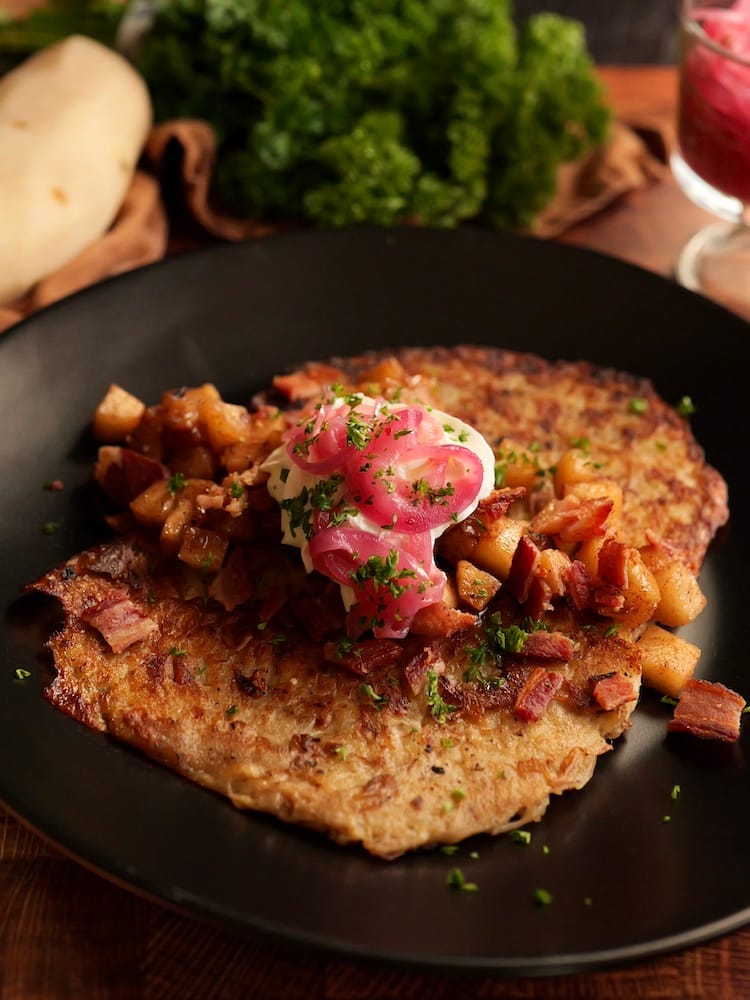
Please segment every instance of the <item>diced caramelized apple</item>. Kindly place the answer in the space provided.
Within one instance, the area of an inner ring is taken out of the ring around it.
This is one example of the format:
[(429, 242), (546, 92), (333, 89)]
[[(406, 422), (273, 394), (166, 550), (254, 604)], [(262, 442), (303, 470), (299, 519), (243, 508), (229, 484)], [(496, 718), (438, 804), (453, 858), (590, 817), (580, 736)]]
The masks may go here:
[(156, 481), (131, 501), (129, 506), (137, 521), (145, 526), (158, 527), (162, 526), (175, 504), (175, 497), (171, 491), (169, 481), (165, 479)]
[(203, 445), (197, 445), (174, 455), (169, 463), (174, 472), (179, 472), (189, 478), (212, 479), (216, 473), (218, 466), (215, 456), (209, 448)]
[(182, 543), (184, 533), (192, 518), (195, 510), (193, 499), (187, 495), (176, 499), (174, 506), (165, 519), (160, 536), (161, 549), (171, 555), (177, 553)]
[(93, 425), (94, 436), (97, 440), (105, 442), (121, 442), (138, 427), (146, 408), (143, 402), (116, 384), (111, 384), (105, 396), (95, 411)]
[(669, 551), (668, 547), (653, 542), (640, 549), (644, 563), (653, 574), (660, 591), (660, 600), (655, 611), (655, 619), (668, 627), (675, 627), (689, 623), (702, 611), (706, 604), (706, 599), (692, 571)]
[(640, 625), (653, 619), (655, 610), (660, 600), (660, 591), (652, 573), (645, 565), (638, 550), (631, 547), (628, 552), (626, 565), (627, 585), (622, 591), (625, 599), (621, 609), (601, 611), (608, 617), (632, 626)]
[(576, 491), (579, 484), (589, 482), (599, 478), (599, 472), (586, 452), (580, 449), (575, 448), (565, 452), (558, 460), (555, 465), (554, 484), (556, 495), (562, 498), (567, 492)]
[(228, 544), (228, 539), (211, 530), (188, 525), (184, 530), (178, 556), (180, 560), (197, 569), (216, 571), (221, 567), (225, 556)]
[(540, 467), (538, 460), (534, 454), (510, 439), (502, 439), (497, 453), (498, 457), (495, 465), (496, 473), (496, 485), (512, 488), (522, 487), (531, 492), (538, 483)]
[(643, 682), (663, 694), (673, 697), (678, 697), (686, 683), (693, 675), (700, 656), (700, 649), (673, 633), (654, 624), (649, 624), (636, 644), (641, 656)]
[(599, 554), (605, 542), (609, 536), (592, 536), (581, 543), (576, 552), (575, 558), (584, 564), (592, 580), (596, 579), (598, 575), (598, 566)]
[(476, 611), (480, 611), (484, 609), (500, 588), (500, 581), (490, 574), (480, 570), (474, 565), (466, 560), (460, 560), (456, 567), (456, 578), (458, 593), (461, 602)]
[(210, 446), (215, 452), (221, 452), (237, 444), (247, 441), (250, 435), (250, 416), (244, 407), (216, 400), (205, 404), (202, 410), (202, 418), (204, 422), (205, 430)]
[(549, 588), (551, 598), (561, 597), (566, 592), (565, 575), (571, 564), (571, 559), (567, 554), (557, 549), (545, 549), (540, 552), (539, 565), (539, 575)]
[(574, 493), (580, 500), (595, 500), (605, 498), (611, 500), (612, 506), (607, 519), (608, 530), (615, 530), (620, 520), (623, 507), (623, 497), (622, 488), (614, 480), (598, 478), (585, 482), (581, 481), (567, 488), (564, 494)]
[(489, 527), (487, 531), (481, 534), (471, 552), (471, 562), (500, 580), (506, 579), (509, 573), (515, 551), (522, 536), (528, 527), (525, 522), (506, 517), (501, 517)]

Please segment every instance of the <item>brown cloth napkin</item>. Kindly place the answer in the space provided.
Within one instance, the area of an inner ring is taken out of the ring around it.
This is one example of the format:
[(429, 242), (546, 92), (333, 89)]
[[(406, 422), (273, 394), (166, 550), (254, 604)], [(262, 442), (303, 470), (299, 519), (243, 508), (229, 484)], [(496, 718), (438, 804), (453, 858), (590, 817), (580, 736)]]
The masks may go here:
[[(169, 223), (186, 219), (203, 234), (203, 241), (213, 239), (235, 241), (277, 233), (280, 228), (255, 219), (238, 219), (220, 211), (209, 199), (216, 156), (216, 139), (212, 127), (203, 120), (179, 119), (155, 126), (144, 150), (142, 169), (137, 172), (111, 229), (70, 263), (37, 284), (23, 301), (0, 308), (0, 332), (37, 309), (99, 280), (160, 259), (167, 251)], [(628, 191), (638, 189), (666, 175), (669, 140), (654, 126), (615, 122), (606, 145), (577, 162), (562, 166), (558, 174), (557, 194), (528, 230), (535, 236), (550, 238), (592, 215)]]

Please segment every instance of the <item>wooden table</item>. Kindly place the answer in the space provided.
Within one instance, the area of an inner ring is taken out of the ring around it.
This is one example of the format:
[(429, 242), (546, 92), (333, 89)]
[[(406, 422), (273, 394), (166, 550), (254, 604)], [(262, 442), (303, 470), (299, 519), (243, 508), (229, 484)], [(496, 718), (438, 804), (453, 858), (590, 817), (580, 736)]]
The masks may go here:
[[(84, 870), (0, 810), (0, 1000), (107, 1000), (237, 998), (299, 998), (303, 1000), (384, 1000), (392, 998), (536, 998), (615, 1000), (634, 997), (667, 1000), (727, 1000), (750, 997), (750, 927), (700, 947), (619, 970), (535, 980), (497, 980), (420, 975), (312, 954), (301, 954), (200, 924), (142, 899)], [(563, 242), (594, 248), (671, 277), (679, 247), (708, 220), (706, 214), (689, 204), (668, 178), (625, 197), (604, 212), (564, 234)], [(622, 116), (670, 124), (674, 114), (676, 82), (672, 68), (609, 68), (601, 70), (615, 109)]]

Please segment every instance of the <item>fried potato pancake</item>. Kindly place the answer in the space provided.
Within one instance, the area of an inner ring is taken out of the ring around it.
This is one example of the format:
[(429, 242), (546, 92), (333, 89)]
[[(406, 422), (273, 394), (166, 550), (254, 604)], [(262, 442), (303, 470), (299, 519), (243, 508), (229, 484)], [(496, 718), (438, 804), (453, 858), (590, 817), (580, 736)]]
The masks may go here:
[[(565, 600), (545, 615), (547, 628), (570, 644), (569, 657), (506, 656), (495, 684), (477, 665), (485, 618), (445, 638), (392, 640), (361, 663), (337, 664), (327, 649), (322, 583), (304, 574), (297, 555), (270, 537), (248, 541), (249, 558), (273, 567), (287, 600), (267, 622), (254, 598), (229, 611), (207, 598), (205, 574), (163, 556), (145, 531), (81, 554), (32, 585), (62, 601), (66, 622), (50, 641), (57, 674), (46, 693), (52, 703), (91, 728), (107, 732), (189, 778), (230, 798), (236, 804), (328, 833), (338, 843), (359, 843), (379, 857), (392, 858), (419, 847), (455, 842), (481, 832), (497, 834), (541, 818), (552, 795), (581, 787), (590, 779), (597, 759), (628, 726), (639, 695), (641, 668), (637, 646)], [(625, 499), (622, 522), (630, 544), (639, 545), (655, 530), (697, 570), (715, 531), (727, 518), (726, 489), (722, 478), (706, 464), (685, 420), (661, 401), (647, 381), (582, 363), (549, 363), (533, 356), (476, 348), (397, 351), (406, 391), (476, 426), (494, 447), (507, 438), (533, 448), (542, 473), (573, 443), (586, 438), (591, 459), (622, 486)], [(295, 386), (314, 387), (318, 381), (360, 382), (365, 375), (387, 382), (384, 356), (369, 355), (308, 367), (285, 382), (287, 398), (295, 400)], [(95, 621), (113, 607), (147, 626), (139, 640), (116, 652)], [(542, 712), (525, 714), (518, 707), (534, 678), (553, 687)], [(507, 625), (522, 622), (522, 611), (501, 593), (489, 608)], [(320, 605), (318, 636), (301, 627), (299, 608), (309, 603)], [(597, 686), (616, 678), (618, 698), (596, 696)]]
[[(398, 661), (360, 678), (324, 660), (321, 645), (276, 629), (257, 632), (257, 618), (240, 611), (230, 613), (202, 608), (199, 601), (183, 599), (186, 579), (148, 570), (154, 556), (132, 542), (118, 541), (79, 556), (37, 583), (37, 588), (60, 599), (68, 616), (65, 627), (50, 641), (58, 674), (47, 693), (53, 704), (93, 728), (107, 732), (197, 782), (228, 796), (237, 806), (255, 809), (329, 833), (337, 842), (360, 841), (368, 851), (388, 859), (416, 847), (458, 841), (477, 832), (499, 833), (542, 817), (551, 794), (582, 787), (590, 779), (596, 760), (626, 725), (637, 696), (640, 669), (635, 648), (627, 641), (581, 630), (579, 651), (564, 669), (565, 687), (537, 723), (523, 723), (509, 711), (527, 667), (517, 670), (487, 709), (436, 720), (424, 692), (414, 697)], [(124, 595), (158, 625), (149, 637), (117, 655), (81, 617), (87, 608)], [(632, 701), (607, 713), (585, 696), (592, 679), (617, 670), (633, 682)], [(447, 681), (461, 683), (473, 636), (436, 643), (431, 655), (445, 660)]]

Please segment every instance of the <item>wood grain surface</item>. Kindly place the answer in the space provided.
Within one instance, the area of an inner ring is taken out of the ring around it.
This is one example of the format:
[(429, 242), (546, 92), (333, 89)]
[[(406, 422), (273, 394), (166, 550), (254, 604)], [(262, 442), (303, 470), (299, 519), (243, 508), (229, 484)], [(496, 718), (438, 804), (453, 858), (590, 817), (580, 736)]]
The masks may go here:
[[(750, 997), (750, 928), (654, 961), (602, 972), (543, 979), (497, 979), (418, 974), (297, 951), (230, 933), (174, 913), (109, 883), (65, 857), (0, 809), (0, 1000), (152, 1000), (167, 998), (235, 1000), (241, 998), (320, 1000), (511, 998), (522, 1000), (620, 1000), (643, 997), (658, 1000), (730, 1000)], [(680, 247), (708, 218), (689, 204), (668, 178), (625, 197), (603, 213), (564, 234), (563, 242), (594, 248), (670, 276)], [(616, 111), (625, 119), (658, 121), (668, 128), (674, 113), (676, 75), (670, 67), (610, 67), (601, 71)], [(28, 5), (29, 0), (5, 0), (5, 6)]]

